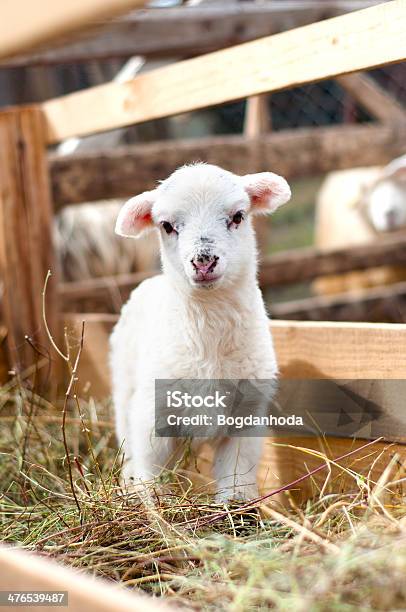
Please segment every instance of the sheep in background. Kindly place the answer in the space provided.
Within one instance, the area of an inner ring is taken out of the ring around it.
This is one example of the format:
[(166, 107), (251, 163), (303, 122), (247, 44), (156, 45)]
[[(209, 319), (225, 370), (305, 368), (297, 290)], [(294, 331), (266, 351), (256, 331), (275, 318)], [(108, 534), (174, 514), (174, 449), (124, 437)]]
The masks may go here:
[(361, 200), (361, 206), (364, 206), (371, 223), (377, 232), (391, 231), (402, 228), (406, 226), (406, 154), (394, 160), (383, 169), (374, 183), (366, 188)]
[[(111, 367), (118, 443), (123, 447), (126, 459), (124, 477), (126, 481), (144, 482), (156, 476), (174, 455), (174, 438), (154, 438), (154, 400), (156, 379), (276, 379), (277, 365), (266, 311), (257, 281), (257, 258), (255, 238), (251, 220), (251, 215), (271, 213), (290, 199), (290, 188), (283, 178), (268, 172), (240, 177), (212, 165), (197, 164), (180, 168), (154, 190), (130, 199), (124, 206), (117, 220), (116, 231), (119, 235), (136, 237), (153, 228), (159, 229), (163, 274), (143, 282), (132, 293), (111, 336)], [(236, 497), (251, 498), (258, 496), (256, 474), (262, 448), (262, 439), (253, 437), (223, 438), (217, 440), (214, 471), (218, 486), (218, 500)]]
[(123, 240), (117, 237), (113, 231), (119, 211), (125, 200), (110, 200), (69, 206), (65, 207), (57, 216), (55, 225), (56, 243), (56, 248), (64, 281), (80, 281), (97, 277), (110, 276), (140, 271), (152, 271), (159, 269), (159, 248), (156, 236), (143, 237), (135, 244), (133, 240)]
[[(342, 248), (365, 244), (378, 240), (380, 235), (406, 228), (406, 155), (394, 160), (385, 167), (360, 168), (330, 173), (325, 180), (320, 190), (316, 204), (315, 247), (323, 250)], [(406, 268), (400, 266), (394, 267), (387, 266), (363, 271), (325, 277), (314, 282), (314, 290), (320, 294), (334, 294), (398, 282), (406, 280)]]
[[(78, 281), (139, 271), (153, 271), (159, 268), (158, 242), (155, 236), (140, 240), (136, 246), (132, 240), (123, 241), (117, 238), (113, 231), (119, 211), (125, 200), (115, 199), (111, 200), (67, 206), (56, 216), (55, 239), (63, 281)], [(82, 138), (73, 137), (61, 142), (56, 151), (62, 156), (81, 151), (94, 151), (114, 147), (121, 142), (126, 130), (121, 128), (106, 133), (96, 134)], [(124, 63), (112, 80), (117, 83), (124, 83), (145, 70), (156, 67), (157, 62), (147, 62), (141, 56), (134, 56)]]

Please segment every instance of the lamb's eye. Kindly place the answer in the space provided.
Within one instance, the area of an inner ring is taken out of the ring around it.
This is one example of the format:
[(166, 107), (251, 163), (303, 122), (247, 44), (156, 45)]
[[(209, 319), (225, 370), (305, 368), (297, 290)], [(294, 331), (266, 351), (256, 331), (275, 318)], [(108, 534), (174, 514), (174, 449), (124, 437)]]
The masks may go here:
[(235, 213), (232, 219), (233, 223), (237, 225), (239, 225), (242, 221), (244, 217), (242, 211), (237, 211), (239, 212)]
[(174, 230), (174, 228), (172, 224), (166, 221), (163, 221), (162, 224), (163, 229), (165, 230), (167, 234), (171, 234)]

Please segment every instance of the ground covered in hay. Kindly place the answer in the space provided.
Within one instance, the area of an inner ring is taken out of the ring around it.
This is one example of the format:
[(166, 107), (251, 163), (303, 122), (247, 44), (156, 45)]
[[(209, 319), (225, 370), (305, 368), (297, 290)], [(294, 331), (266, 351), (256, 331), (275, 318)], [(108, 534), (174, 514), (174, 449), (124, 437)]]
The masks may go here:
[(397, 486), (389, 482), (389, 473), (381, 483), (372, 483), (353, 472), (353, 491), (344, 495), (315, 492), (314, 499), (299, 509), (290, 501), (285, 509), (268, 503), (261, 511), (233, 506), (216, 506), (208, 496), (190, 491), (186, 480), (172, 473), (165, 474), (142, 498), (122, 490), (119, 483), (120, 461), (114, 443), (114, 435), (108, 407), (72, 400), (65, 413), (65, 424), (62, 428), (63, 406), (51, 405), (33, 394), (11, 385), (3, 388), (0, 398), (0, 525), (2, 541), (19, 545), (77, 568), (158, 596), (164, 596), (176, 605), (195, 610), (257, 610), (273, 608), (283, 610), (397, 610), (406, 608), (406, 507)]

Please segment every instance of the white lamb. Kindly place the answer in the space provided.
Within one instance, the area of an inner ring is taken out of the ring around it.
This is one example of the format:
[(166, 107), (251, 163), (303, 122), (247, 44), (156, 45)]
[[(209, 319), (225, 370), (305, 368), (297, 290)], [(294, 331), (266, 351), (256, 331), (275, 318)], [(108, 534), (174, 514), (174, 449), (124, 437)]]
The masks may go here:
[[(154, 437), (154, 379), (274, 379), (277, 375), (277, 365), (265, 307), (257, 281), (257, 251), (250, 215), (271, 213), (290, 199), (290, 188), (283, 177), (267, 172), (239, 177), (218, 167), (200, 163), (180, 168), (154, 190), (132, 198), (122, 208), (117, 221), (116, 232), (123, 236), (137, 237), (150, 229), (159, 228), (163, 274), (143, 282), (132, 294), (111, 336), (111, 366), (118, 442), (123, 445), (126, 460), (123, 478), (144, 482), (158, 475), (173, 454), (175, 439)], [(214, 472), (218, 488), (217, 499), (236, 498), (248, 499), (257, 496), (256, 472), (262, 449), (262, 439), (237, 437), (217, 440)]]

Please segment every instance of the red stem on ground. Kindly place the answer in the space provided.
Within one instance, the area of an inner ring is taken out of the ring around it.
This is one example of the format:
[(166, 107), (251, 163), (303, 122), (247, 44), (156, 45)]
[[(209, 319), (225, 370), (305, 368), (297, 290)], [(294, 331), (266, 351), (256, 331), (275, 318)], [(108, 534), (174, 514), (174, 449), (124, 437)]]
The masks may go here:
[[(326, 459), (326, 462), (295, 480), (268, 493), (262, 496), (253, 499), (232, 511), (234, 513), (238, 513), (244, 510), (256, 507), (264, 501), (277, 494), (288, 490), (327, 467), (328, 463), (336, 463), (353, 455), (361, 451), (382, 440), (382, 438), (377, 438), (377, 439), (369, 442), (358, 448), (348, 452), (334, 459)], [(228, 510), (217, 514), (204, 521), (199, 524), (199, 519), (193, 523), (195, 528), (209, 525), (228, 516), (231, 512)]]

